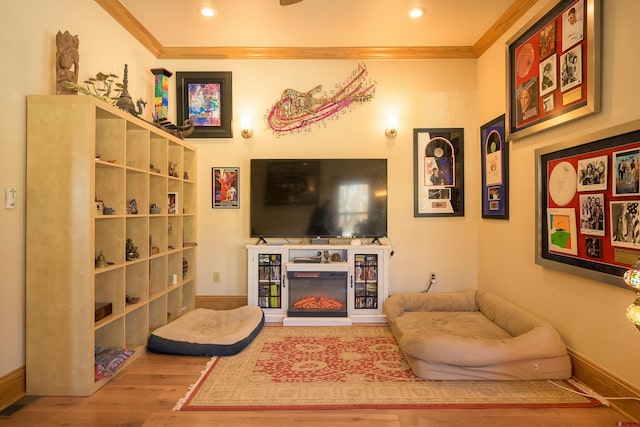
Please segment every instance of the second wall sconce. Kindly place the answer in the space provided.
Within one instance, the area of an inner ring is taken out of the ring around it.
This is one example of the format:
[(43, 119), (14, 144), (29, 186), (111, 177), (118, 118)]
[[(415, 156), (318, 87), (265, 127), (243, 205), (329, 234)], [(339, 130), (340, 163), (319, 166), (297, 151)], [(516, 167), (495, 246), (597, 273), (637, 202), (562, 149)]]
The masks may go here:
[(385, 131), (385, 136), (388, 138), (395, 138), (397, 135), (397, 129), (398, 121), (397, 117), (390, 117), (388, 120), (387, 127)]
[(244, 116), (241, 120), (241, 134), (243, 138), (251, 138), (253, 135), (253, 130), (251, 127), (251, 123), (249, 118), (245, 117)]

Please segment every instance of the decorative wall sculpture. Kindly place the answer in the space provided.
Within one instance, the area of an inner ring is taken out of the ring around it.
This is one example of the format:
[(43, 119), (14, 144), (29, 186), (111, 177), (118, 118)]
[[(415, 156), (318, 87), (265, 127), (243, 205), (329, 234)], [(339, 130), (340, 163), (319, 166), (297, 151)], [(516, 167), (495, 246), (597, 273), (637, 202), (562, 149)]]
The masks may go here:
[(342, 84), (336, 84), (335, 89), (330, 91), (323, 91), (323, 85), (318, 85), (306, 92), (300, 92), (294, 89), (286, 89), (282, 94), (279, 100), (270, 108), (266, 118), (267, 126), (278, 135), (289, 133), (310, 132), (312, 124), (318, 124), (326, 120), (337, 118), (337, 114), (351, 110), (354, 106), (372, 100), (375, 94), (376, 82), (369, 79), (365, 64), (358, 64), (357, 68)]

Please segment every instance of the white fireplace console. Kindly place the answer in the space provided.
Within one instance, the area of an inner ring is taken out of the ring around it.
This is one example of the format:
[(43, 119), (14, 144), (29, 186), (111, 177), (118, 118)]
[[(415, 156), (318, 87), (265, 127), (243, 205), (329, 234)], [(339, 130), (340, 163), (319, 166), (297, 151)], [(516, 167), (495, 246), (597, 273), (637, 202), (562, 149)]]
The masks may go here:
[[(248, 304), (260, 306), (264, 312), (266, 321), (282, 323), (286, 326), (350, 325), (354, 323), (386, 323), (386, 318), (382, 310), (384, 302), (388, 296), (388, 269), (391, 247), (386, 245), (247, 245), (248, 255)], [(346, 272), (346, 313), (335, 316), (328, 314), (316, 315), (312, 310), (308, 315), (299, 313), (288, 315), (290, 301), (288, 272), (307, 272), (311, 273), (334, 272)]]

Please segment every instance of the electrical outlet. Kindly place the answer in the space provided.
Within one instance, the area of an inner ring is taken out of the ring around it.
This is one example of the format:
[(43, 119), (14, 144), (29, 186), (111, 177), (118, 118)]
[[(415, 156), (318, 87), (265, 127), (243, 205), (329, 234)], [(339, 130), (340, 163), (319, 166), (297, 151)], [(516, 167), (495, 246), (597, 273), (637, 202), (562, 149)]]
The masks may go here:
[(213, 282), (216, 283), (220, 282), (220, 272), (214, 272), (213, 275)]

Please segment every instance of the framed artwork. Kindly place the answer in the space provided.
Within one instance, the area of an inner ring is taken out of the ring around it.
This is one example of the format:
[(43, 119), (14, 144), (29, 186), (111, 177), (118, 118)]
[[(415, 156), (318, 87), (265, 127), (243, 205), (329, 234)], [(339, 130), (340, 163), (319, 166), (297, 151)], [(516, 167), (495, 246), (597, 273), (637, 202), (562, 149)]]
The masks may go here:
[(177, 192), (169, 192), (168, 195), (168, 211), (167, 209), (168, 214), (178, 214), (179, 212), (179, 193)]
[(508, 140), (514, 140), (600, 111), (600, 0), (559, 0), (552, 3), (507, 42), (506, 54), (507, 72), (507, 106), (506, 132)]
[(505, 115), (502, 115), (481, 126), (480, 130), (481, 152), (481, 166), (482, 218), (509, 219), (509, 143), (505, 138)]
[(232, 72), (176, 72), (176, 80), (177, 124), (181, 126), (186, 119), (194, 125), (195, 131), (187, 137), (208, 138), (232, 138)]
[(446, 129), (414, 129), (414, 217), (464, 216), (464, 130), (460, 128), (450, 128)]
[(621, 287), (627, 287), (621, 278), (623, 274), (640, 256), (640, 195), (638, 191), (640, 180), (640, 120), (578, 140), (536, 150), (537, 168), (537, 193), (536, 206), (537, 215), (536, 264), (562, 270)]
[(212, 167), (212, 208), (239, 208), (239, 167)]

